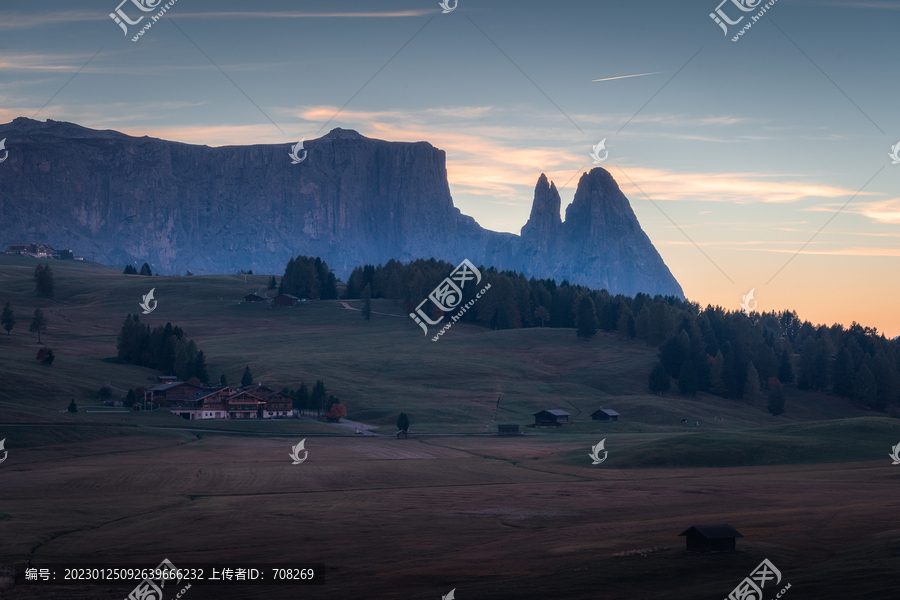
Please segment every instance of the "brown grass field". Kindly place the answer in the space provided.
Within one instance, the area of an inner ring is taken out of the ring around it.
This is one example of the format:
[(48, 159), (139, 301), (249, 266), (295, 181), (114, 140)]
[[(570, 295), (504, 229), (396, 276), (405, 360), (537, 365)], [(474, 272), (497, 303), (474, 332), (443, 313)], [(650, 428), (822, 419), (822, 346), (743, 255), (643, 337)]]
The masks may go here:
[[(577, 340), (572, 329), (490, 330), (460, 324), (435, 345), (408, 319), (375, 315), (369, 323), (336, 302), (318, 302), (283, 311), (236, 302), (265, 284), (269, 276), (139, 277), (91, 262), (52, 261), (57, 283), (56, 300), (35, 298), (31, 275), (38, 260), (0, 255), (0, 306), (10, 301), (19, 319), (10, 336), (0, 331), (0, 434), (10, 455), (0, 466), (0, 599), (123, 600), (135, 585), (71, 586), (11, 585), (13, 563), (76, 562), (157, 565), (166, 557), (177, 566), (192, 563), (325, 563), (319, 586), (192, 585), (184, 599), (439, 599), (455, 587), (457, 600), (722, 600), (766, 557), (784, 574), (780, 586), (766, 586), (763, 600), (771, 600), (789, 582), (785, 600), (900, 599), (900, 465), (892, 465), (887, 453), (900, 441), (900, 421), (856, 407), (841, 398), (786, 388), (786, 413), (775, 419), (761, 407), (703, 394), (692, 397), (649, 395), (645, 383), (657, 350), (601, 333), (588, 342)], [(260, 422), (186, 422), (165, 411), (103, 414), (88, 412), (106, 381), (122, 389), (147, 384), (157, 371), (111, 361), (120, 324), (152, 286), (160, 307), (142, 322), (181, 325), (207, 354), (210, 376), (236, 382), (247, 364), (257, 378), (278, 389), (321, 380), (348, 406), (348, 418), (374, 425), (388, 437), (360, 437), (345, 429), (294, 419)], [(728, 523), (743, 534), (733, 554), (687, 554), (680, 533), (694, 524)], [(27, 326), (35, 307), (42, 307), (50, 323), (43, 340), (58, 356), (51, 367), (35, 361), (38, 344)], [(545, 432), (525, 427), (542, 408), (563, 408), (572, 414), (573, 425)], [(484, 435), (485, 424), (518, 423), (528, 435), (509, 438)], [(390, 437), (400, 410), (410, 414), (412, 436), (405, 441)], [(619, 422), (594, 422), (587, 416), (601, 405), (623, 413)], [(309, 459), (296, 466), (288, 457), (291, 446), (305, 437)], [(605, 438), (608, 461), (592, 466), (588, 448)], [(403, 313), (387, 300), (375, 300), (373, 311)], [(75, 415), (64, 411), (71, 397), (83, 408)]]

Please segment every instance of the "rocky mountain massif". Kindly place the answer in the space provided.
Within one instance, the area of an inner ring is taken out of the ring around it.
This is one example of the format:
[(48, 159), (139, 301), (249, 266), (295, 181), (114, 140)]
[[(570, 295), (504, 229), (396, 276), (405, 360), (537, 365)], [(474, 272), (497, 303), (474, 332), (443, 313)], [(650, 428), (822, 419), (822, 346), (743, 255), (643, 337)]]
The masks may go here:
[(89, 129), (70, 123), (19, 118), (0, 127), (9, 155), (0, 168), (0, 244), (39, 241), (83, 255), (96, 252), (97, 261), (119, 266), (147, 261), (161, 274), (233, 272), (239, 269), (281, 274), (290, 255), (321, 256), (342, 278), (360, 264), (433, 257), (456, 263), (467, 257), (475, 264), (524, 272), (528, 276), (561, 280), (630, 295), (639, 292), (683, 296), (683, 291), (640, 226), (629, 203), (610, 174), (600, 167), (582, 175), (564, 222), (560, 218), (560, 196), (543, 174), (538, 181), (531, 215), (520, 236), (486, 230), (453, 206), (446, 174), (445, 153), (426, 142), (390, 142), (367, 138), (352, 130), (335, 129), (323, 137), (305, 142), (306, 159), (292, 165), (288, 145), (206, 147)]

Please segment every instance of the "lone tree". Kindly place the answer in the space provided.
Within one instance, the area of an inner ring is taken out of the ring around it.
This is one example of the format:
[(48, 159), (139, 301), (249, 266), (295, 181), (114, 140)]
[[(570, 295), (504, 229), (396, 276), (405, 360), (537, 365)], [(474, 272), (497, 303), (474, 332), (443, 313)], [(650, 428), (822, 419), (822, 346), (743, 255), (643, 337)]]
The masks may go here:
[(72, 398), (70, 403), (68, 407), (68, 412), (73, 413), (77, 413), (78, 411), (77, 405), (74, 398)]
[(576, 334), (578, 338), (588, 339), (597, 333), (598, 325), (598, 321), (593, 301), (589, 296), (584, 295), (579, 302), (577, 307), (575, 320), (577, 329)]
[(407, 431), (410, 424), (409, 419), (405, 412), (401, 412), (397, 420), (397, 424), (398, 430)]
[(153, 274), (151, 269), (149, 265), (145, 262), (142, 266), (139, 274), (141, 275), (152, 276)]
[(221, 373), (219, 381), (219, 385), (223, 386), (227, 386), (228, 384), (227, 378), (225, 374)]
[(40, 334), (46, 332), (47, 323), (42, 311), (38, 308), (36, 308), (34, 314), (32, 322), (29, 329), (29, 333), (38, 333), (38, 343), (41, 343)]
[(42, 347), (37, 354), (36, 359), (42, 363), (50, 365), (53, 361), (55, 357), (51, 348), (47, 347)]
[(326, 417), (333, 422), (339, 422), (341, 418), (346, 417), (347, 413), (345, 405), (342, 403), (337, 403), (332, 405), (328, 412), (326, 413)]
[(98, 391), (98, 396), (100, 400), (106, 401), (112, 398), (112, 389), (107, 386), (102, 386)]
[(649, 387), (652, 392), (661, 395), (669, 389), (671, 385), (670, 381), (670, 377), (668, 373), (661, 363), (658, 362), (656, 366), (649, 376)]
[(362, 298), (364, 302), (362, 314), (366, 321), (370, 321), (371, 311), (371, 288), (368, 283), (363, 290), (362, 294)]
[(241, 381), (241, 387), (245, 387), (249, 386), (253, 384), (253, 377), (248, 364), (243, 373)]
[(270, 279), (268, 284), (267, 289), (275, 289), (277, 288), (277, 284), (276, 279), (274, 275), (272, 275)]
[(136, 395), (134, 389), (129, 389), (124, 400), (123, 405), (130, 408), (135, 404), (136, 399)]
[(4, 308), (2, 313), (2, 317), (0, 317), (0, 322), (2, 322), (2, 325), (9, 335), (14, 326), (16, 322), (15, 314), (9, 302), (7, 302)]
[(38, 296), (43, 297), (52, 298), (54, 295), (54, 281), (52, 272), (49, 265), (39, 264), (35, 269), (34, 276), (35, 286), (36, 284), (35, 291)]
[(774, 417), (784, 413), (785, 398), (784, 393), (781, 387), (776, 387), (770, 392), (767, 406), (768, 410)]
[(541, 327), (544, 327), (545, 321), (547, 321), (551, 318), (549, 312), (546, 307), (542, 306), (538, 306), (535, 310), (534, 318), (541, 321)]

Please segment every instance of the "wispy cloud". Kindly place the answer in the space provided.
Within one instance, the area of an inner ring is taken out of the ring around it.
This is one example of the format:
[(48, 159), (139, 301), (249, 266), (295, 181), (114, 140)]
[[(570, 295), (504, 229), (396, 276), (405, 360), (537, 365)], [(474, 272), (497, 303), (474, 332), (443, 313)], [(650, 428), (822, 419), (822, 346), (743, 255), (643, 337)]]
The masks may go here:
[[(284, 19), (307, 18), (395, 18), (424, 16), (436, 12), (438, 8), (431, 10), (424, 9), (392, 11), (321, 12), (307, 11), (241, 11), (198, 13), (177, 13), (177, 17), (181, 19)], [(98, 10), (84, 11), (69, 10), (71, 11), (56, 11), (38, 14), (22, 13), (6, 13), (0, 23), (0, 29), (23, 29), (61, 24), (69, 24), (88, 21), (105, 21), (110, 19), (107, 13)]]
[[(853, 203), (844, 208), (842, 212), (848, 212), (862, 215), (878, 222), (890, 224), (900, 224), (900, 198), (896, 198), (882, 201)], [(828, 204), (820, 206), (809, 207), (805, 210), (813, 211), (832, 212), (837, 212), (840, 208), (842, 204)]]

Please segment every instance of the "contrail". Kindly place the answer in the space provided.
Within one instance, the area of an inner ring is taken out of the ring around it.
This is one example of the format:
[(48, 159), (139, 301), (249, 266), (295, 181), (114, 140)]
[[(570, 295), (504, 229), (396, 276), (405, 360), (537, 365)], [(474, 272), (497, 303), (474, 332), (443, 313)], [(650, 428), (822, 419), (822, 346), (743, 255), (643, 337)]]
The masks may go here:
[(592, 82), (596, 82), (612, 80), (642, 76), (662, 73), (664, 72), (654, 72), (652, 73), (648, 73), (629, 75), (616, 77), (612, 77), (603, 79), (592, 80)]

